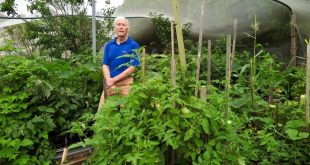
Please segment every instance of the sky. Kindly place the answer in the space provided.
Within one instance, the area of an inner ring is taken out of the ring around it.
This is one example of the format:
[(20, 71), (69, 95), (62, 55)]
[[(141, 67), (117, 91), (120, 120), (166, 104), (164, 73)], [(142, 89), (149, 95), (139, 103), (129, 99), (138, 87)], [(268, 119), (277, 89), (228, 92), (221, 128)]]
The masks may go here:
[[(19, 14), (27, 16), (31, 16), (31, 12), (30, 14), (27, 10), (27, 4), (30, 4), (26, 1), (28, 0), (15, 0), (17, 5), (17, 10)], [(96, 0), (96, 11), (100, 11), (103, 8), (105, 4), (105, 0)], [(124, 0), (110, 0), (112, 6), (118, 6), (122, 4)], [(91, 7), (87, 10), (89, 12), (87, 13), (91, 15), (92, 10)], [(1, 3), (5, 0), (0, 0), (0, 4)], [(83, 0), (86, 1), (88, 0)]]

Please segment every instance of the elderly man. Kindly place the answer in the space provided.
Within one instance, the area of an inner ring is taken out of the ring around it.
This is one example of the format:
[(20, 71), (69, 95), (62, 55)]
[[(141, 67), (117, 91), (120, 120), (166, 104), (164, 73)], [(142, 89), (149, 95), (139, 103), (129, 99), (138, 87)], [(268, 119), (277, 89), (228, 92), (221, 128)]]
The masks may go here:
[[(127, 95), (130, 89), (133, 82), (133, 77), (130, 75), (135, 71), (135, 67), (140, 64), (138, 57), (134, 50), (138, 49), (139, 47), (138, 43), (136, 42), (128, 36), (129, 28), (129, 24), (128, 20), (124, 17), (117, 17), (114, 22), (114, 32), (116, 33), (117, 37), (109, 41), (105, 44), (102, 63), (102, 67), (106, 84), (104, 87), (106, 90), (106, 95), (109, 96), (116, 94)], [(105, 89), (104, 89), (101, 95), (98, 110), (104, 103), (105, 93)]]

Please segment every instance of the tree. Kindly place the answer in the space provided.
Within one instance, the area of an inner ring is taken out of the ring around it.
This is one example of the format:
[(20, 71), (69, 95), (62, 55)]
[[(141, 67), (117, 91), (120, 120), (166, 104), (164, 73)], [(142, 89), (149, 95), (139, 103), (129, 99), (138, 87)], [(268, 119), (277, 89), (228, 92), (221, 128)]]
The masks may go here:
[[(87, 7), (91, 7), (91, 0), (84, 2), (84, 0), (49, 0), (45, 1), (37, 0), (29, 0), (30, 4), (27, 9), (32, 13), (36, 11), (41, 14), (42, 19), (34, 21), (26, 21), (26, 22), (23, 34), (35, 46), (40, 49), (40, 54), (47, 55), (55, 58), (59, 58), (63, 52), (68, 50), (74, 53), (90, 53), (91, 49), (91, 19), (86, 15)], [(111, 24), (105, 22), (110, 22), (110, 20), (106, 20), (97, 22), (97, 38), (101, 39), (98, 43), (101, 47), (103, 41), (107, 40), (107, 33)], [(4, 12), (15, 17), (21, 17), (16, 11), (16, 4), (15, 0), (6, 0), (0, 5), (2, 13)], [(110, 16), (114, 13), (115, 9), (111, 7), (102, 11), (102, 16)], [(110, 0), (106, 0), (106, 5), (110, 4)]]

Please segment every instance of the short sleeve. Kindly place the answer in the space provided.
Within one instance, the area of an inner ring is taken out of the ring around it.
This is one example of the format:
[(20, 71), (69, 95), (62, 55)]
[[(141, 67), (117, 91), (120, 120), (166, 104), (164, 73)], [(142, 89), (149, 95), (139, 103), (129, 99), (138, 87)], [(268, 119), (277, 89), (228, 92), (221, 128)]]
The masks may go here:
[(108, 60), (109, 48), (108, 44), (109, 45), (107, 42), (104, 46), (103, 52), (102, 65), (108, 65), (109, 64)]
[(135, 52), (140, 48), (140, 47), (138, 43), (137, 42), (133, 42), (132, 47), (132, 54), (136, 55), (134, 56), (136, 57), (132, 59), (133, 61), (131, 63), (132, 66), (139, 66), (140, 64), (140, 57), (138, 53)]

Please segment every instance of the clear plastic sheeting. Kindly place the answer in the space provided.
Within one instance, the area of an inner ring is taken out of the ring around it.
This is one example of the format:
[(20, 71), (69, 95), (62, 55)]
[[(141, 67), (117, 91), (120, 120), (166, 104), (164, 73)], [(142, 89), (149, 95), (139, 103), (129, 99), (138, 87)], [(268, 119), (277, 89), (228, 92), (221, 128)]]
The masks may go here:
[[(216, 37), (230, 33), (232, 34), (234, 18), (238, 19), (238, 33), (239, 35), (251, 31), (251, 23), (253, 23), (255, 14), (261, 26), (260, 32), (264, 32), (276, 27), (281, 26), (287, 22), (288, 18), (290, 18), (290, 10), (284, 6), (271, 0), (210, 0), (206, 0), (204, 22), (204, 35), (210, 37)], [(147, 2), (140, 0), (125, 0), (122, 6), (118, 8), (118, 15), (131, 16), (149, 16), (150, 12), (153, 12), (166, 15), (168, 17), (173, 18), (172, 7), (171, 0), (159, 0), (147, 1)], [(192, 29), (193, 34), (197, 36), (199, 29), (199, 24), (201, 0), (179, 0), (181, 19), (182, 23), (186, 23), (190, 22), (193, 24)]]
[(295, 14), (296, 16), (296, 27), (298, 30), (299, 34), (303, 37), (310, 37), (310, 0), (277, 0), (288, 6), (292, 9), (294, 15)]
[(17, 24), (23, 23), (26, 21), (19, 19), (7, 19), (0, 22), (0, 29), (5, 27), (10, 26)]
[[(254, 21), (255, 15), (260, 25), (258, 33), (258, 40), (264, 47), (272, 50), (275, 52), (279, 51), (280, 56), (289, 56), (289, 53), (282, 52), (289, 52), (290, 48), (291, 20), (291, 14), (296, 15), (296, 24), (294, 24), (298, 33), (298, 54), (303, 57), (305, 53), (305, 44), (304, 39), (310, 37), (310, 0), (206, 0), (203, 24), (204, 30), (203, 35), (203, 39), (214, 39), (229, 34), (233, 34), (234, 19), (238, 20), (237, 38), (244, 43), (237, 45), (250, 44), (250, 40), (245, 33), (253, 33), (251, 25)], [(143, 42), (150, 42), (154, 39), (153, 25), (149, 17), (151, 13), (163, 14), (173, 20), (172, 4), (171, 0), (154, 0), (150, 1), (140, 0), (124, 0), (123, 4), (117, 8), (116, 16), (135, 17), (130, 19), (130, 23), (131, 27), (130, 34), (133, 38)], [(181, 23), (192, 23), (191, 37), (198, 39), (200, 14), (202, 0), (178, 0), (180, 5)], [(24, 20), (6, 19), (0, 19), (0, 29), (7, 26), (22, 23)], [(144, 18), (136, 18), (138, 17), (146, 17)]]
[[(260, 43), (271, 50), (273, 50), (282, 56), (289, 56), (291, 27), (291, 11), (296, 15), (296, 29), (298, 30), (299, 38), (298, 43), (300, 48), (299, 53), (304, 55), (303, 49), (304, 45), (304, 37), (309, 36), (310, 34), (310, 0), (228, 0), (206, 0), (204, 14), (204, 39), (214, 39), (227, 34), (233, 34), (234, 19), (238, 19), (238, 25), (237, 34), (239, 40), (244, 40), (249, 44), (249, 39), (245, 33), (253, 34), (254, 30), (250, 27), (254, 20), (255, 15), (260, 26), (258, 33), (258, 39)], [(163, 14), (173, 20), (172, 4), (171, 0), (154, 0), (150, 1), (138, 0), (124, 0), (123, 5), (117, 8), (117, 15), (120, 15), (128, 17), (133, 16), (149, 16), (151, 12), (159, 14)], [(201, 3), (201, 0), (179, 0), (180, 7), (181, 21), (183, 23), (192, 22), (191, 36), (198, 38)], [(146, 21), (142, 23), (140, 22), (132, 21), (132, 32), (136, 38), (146, 40), (148, 35), (149, 37), (152, 32), (152, 28), (147, 29), (145, 26), (152, 27)]]

